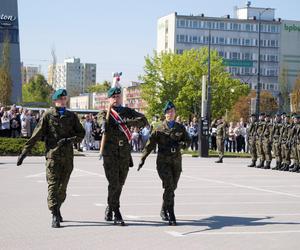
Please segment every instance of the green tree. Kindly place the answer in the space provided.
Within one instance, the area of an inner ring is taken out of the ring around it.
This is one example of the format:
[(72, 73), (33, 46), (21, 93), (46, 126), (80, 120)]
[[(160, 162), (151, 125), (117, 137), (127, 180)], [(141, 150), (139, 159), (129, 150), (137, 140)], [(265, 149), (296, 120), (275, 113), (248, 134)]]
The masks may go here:
[(23, 97), (23, 102), (33, 102), (46, 103), (50, 104), (51, 103), (51, 99), (50, 97), (53, 91), (52, 87), (48, 84), (44, 76), (39, 74), (32, 78), (29, 82), (29, 83), (23, 85), (22, 89)]
[(7, 34), (6, 34), (4, 38), (4, 41), (2, 47), (2, 53), (0, 69), (0, 102), (2, 105), (6, 105), (10, 104), (10, 99), (12, 91), (12, 81), (10, 73), (10, 49), (9, 38)]
[(111, 83), (111, 82), (105, 80), (103, 83), (99, 84), (92, 85), (87, 88), (87, 92), (89, 93), (93, 93), (96, 92), (96, 93), (108, 91), (109, 87), (110, 89)]
[[(155, 52), (153, 57), (148, 56), (145, 58), (144, 75), (139, 77), (145, 84), (142, 85), (142, 98), (148, 103), (147, 116), (152, 116), (161, 113), (164, 103), (168, 100), (174, 101), (177, 108), (177, 114), (187, 119), (192, 114), (199, 114), (200, 110), (202, 90), (202, 76), (208, 73), (208, 48), (202, 48), (197, 50), (186, 50), (183, 54), (165, 53), (159, 54)], [(217, 51), (211, 51), (211, 88), (212, 100), (211, 104), (212, 110), (212, 117), (217, 117), (225, 114), (226, 110), (230, 110), (233, 105), (240, 97), (248, 94), (250, 90), (249, 86), (240, 82), (239, 80), (231, 78), (230, 74), (226, 72), (223, 63), (223, 59), (219, 56)]]

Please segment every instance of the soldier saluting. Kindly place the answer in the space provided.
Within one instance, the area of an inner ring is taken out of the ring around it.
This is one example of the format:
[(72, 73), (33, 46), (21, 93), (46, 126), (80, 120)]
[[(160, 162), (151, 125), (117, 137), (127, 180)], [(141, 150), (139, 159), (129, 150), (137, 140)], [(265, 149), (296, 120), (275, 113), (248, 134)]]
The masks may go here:
[(162, 207), (160, 215), (164, 221), (169, 221), (169, 225), (176, 225), (176, 219), (174, 211), (174, 202), (175, 192), (182, 170), (182, 163), (181, 148), (187, 148), (191, 141), (189, 136), (184, 126), (174, 121), (176, 113), (174, 104), (168, 100), (165, 107), (164, 106), (165, 120), (162, 125), (155, 129), (152, 133), (144, 149), (138, 170), (140, 170), (144, 164), (146, 158), (156, 147), (158, 144), (157, 165), (157, 171), (162, 182), (164, 190)]
[(73, 169), (73, 143), (80, 143), (84, 137), (85, 132), (76, 114), (70, 111), (66, 110), (67, 98), (67, 91), (64, 89), (59, 89), (53, 94), (52, 99), (55, 105), (55, 107), (45, 112), (34, 130), (31, 138), (26, 143), (21, 154), (18, 159), (17, 166), (21, 165), (25, 157), (37, 141), (44, 138), (46, 149), (46, 176), (48, 184), (48, 205), (49, 209), (52, 213), (52, 228), (59, 228), (63, 219), (60, 212), (60, 208), (66, 197), (66, 192), (69, 179)]
[(105, 211), (105, 221), (112, 221), (114, 212), (114, 224), (125, 225), (120, 210), (120, 198), (123, 186), (125, 183), (129, 169), (133, 164), (131, 156), (131, 149), (130, 142), (131, 138), (130, 127), (145, 127), (148, 123), (146, 117), (142, 114), (130, 108), (122, 106), (121, 88), (119, 84), (121, 73), (114, 73), (114, 80), (113, 85), (108, 92), (108, 96), (110, 105), (108, 116), (106, 110), (99, 113), (99, 124), (101, 124), (102, 132), (105, 136), (103, 144), (103, 150), (102, 154), (103, 158), (103, 164), (106, 177), (108, 181), (108, 196), (107, 201), (108, 205)]

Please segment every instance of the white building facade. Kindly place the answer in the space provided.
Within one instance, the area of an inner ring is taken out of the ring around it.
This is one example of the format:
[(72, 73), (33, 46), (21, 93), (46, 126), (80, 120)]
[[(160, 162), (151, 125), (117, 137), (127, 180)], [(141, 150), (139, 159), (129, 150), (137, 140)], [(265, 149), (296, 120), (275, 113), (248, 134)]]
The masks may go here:
[(188, 16), (175, 13), (163, 17), (158, 20), (157, 35), (157, 52), (171, 52), (181, 54), (184, 50), (195, 49), (208, 46), (210, 33), (211, 50), (218, 50), (219, 55), (223, 57), (226, 70), (231, 73), (233, 77), (240, 79), (241, 81), (250, 85), (252, 89), (257, 89), (258, 40), (259, 21), (261, 24), (261, 88), (267, 90), (275, 94), (279, 94), (279, 81), (281, 72), (286, 69), (287, 75), (286, 84), (292, 87), (300, 69), (300, 22), (296, 21), (286, 21), (279, 19), (275, 19), (275, 10), (271, 8), (258, 8), (252, 7), (249, 1), (246, 7), (240, 8), (236, 8), (235, 17), (231, 18), (228, 14), (224, 17), (207, 17), (203, 14), (196, 16), (192, 15)]
[(96, 64), (85, 63), (85, 64), (81, 63), (79, 58), (68, 58), (70, 59), (65, 59), (63, 64), (58, 64), (53, 67), (53, 65), (49, 65), (48, 76), (48, 82), (54, 89), (65, 88), (70, 96), (75, 96), (86, 92), (87, 88), (91, 85), (96, 84)]

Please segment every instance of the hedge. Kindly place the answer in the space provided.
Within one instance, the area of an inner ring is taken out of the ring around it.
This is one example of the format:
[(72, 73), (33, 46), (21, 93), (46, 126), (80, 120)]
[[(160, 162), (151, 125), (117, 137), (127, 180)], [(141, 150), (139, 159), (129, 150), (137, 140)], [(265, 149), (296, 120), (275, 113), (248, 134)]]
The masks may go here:
[[(19, 155), (21, 152), (23, 147), (27, 140), (28, 139), (20, 138), (6, 138), (0, 137), (0, 156), (12, 156)], [(29, 154), (30, 155), (40, 156), (45, 155), (45, 149), (44, 142), (38, 142), (34, 147)]]

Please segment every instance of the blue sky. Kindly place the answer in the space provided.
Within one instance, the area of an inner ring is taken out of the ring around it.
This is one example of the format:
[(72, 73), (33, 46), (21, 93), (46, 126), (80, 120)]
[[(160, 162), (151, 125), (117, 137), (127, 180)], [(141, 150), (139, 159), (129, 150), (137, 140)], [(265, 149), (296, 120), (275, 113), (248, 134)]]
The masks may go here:
[[(176, 11), (180, 14), (198, 14), (203, 13), (208, 16), (221, 16), (233, 13), (234, 6), (245, 6), (246, 0), (212, 0), (208, 1), (198, 0), (154, 0), (150, 1), (134, 0), (115, 1), (109, 0), (19, 0), (19, 18), (20, 26), (21, 58), (25, 65), (41, 65), (43, 72), (47, 72), (47, 66), (51, 61), (51, 48), (55, 46), (58, 62), (62, 62), (65, 57), (80, 57), (83, 62), (97, 63), (97, 81), (111, 80), (111, 73), (115, 71), (122, 71), (124, 84), (137, 79), (137, 76), (143, 72), (144, 56), (152, 53), (156, 46), (156, 30), (157, 18)], [(252, 6), (276, 8), (276, 17), (293, 20), (300, 20), (299, 12), (300, 6), (300, 0), (283, 1), (279, 0), (257, 0), (252, 2)]]

